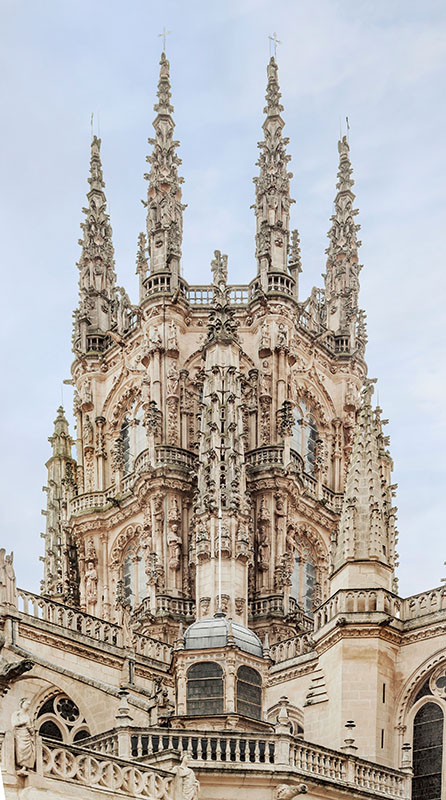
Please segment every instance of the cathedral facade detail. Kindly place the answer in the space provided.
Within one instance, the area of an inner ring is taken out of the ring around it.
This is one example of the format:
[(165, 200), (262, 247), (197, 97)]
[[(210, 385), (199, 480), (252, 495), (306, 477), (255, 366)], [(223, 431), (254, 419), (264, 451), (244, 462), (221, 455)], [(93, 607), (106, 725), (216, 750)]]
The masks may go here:
[(117, 278), (99, 140), (93, 137), (78, 267), (80, 296), (73, 317), (74, 430), (71, 434), (63, 407), (59, 407), (50, 439), (41, 595), (16, 588), (13, 556), (0, 549), (0, 667), (2, 770), (7, 798), (122, 797), (161, 800), (230, 800), (241, 787), (252, 800), (290, 800), (302, 792), (318, 798), (357, 796), (446, 800), (444, 741), (446, 702), (446, 594), (440, 587), (410, 598), (400, 598), (395, 570), (398, 563), (392, 462), (381, 409), (373, 404), (374, 382), (367, 377), (365, 312), (359, 307), (359, 240), (348, 138), (338, 142), (338, 170), (323, 285), (301, 300), (298, 282), (302, 267), (298, 231), (290, 228), (290, 174), (276, 59), (268, 63), (265, 114), (255, 187), (255, 273), (249, 285), (229, 284), (227, 255), (216, 249), (210, 260), (212, 278), (208, 285), (189, 285), (181, 270), (184, 205), (171, 93), (170, 65), (163, 52), (148, 163), (145, 230), (139, 235), (135, 254), (140, 296), (134, 305)]

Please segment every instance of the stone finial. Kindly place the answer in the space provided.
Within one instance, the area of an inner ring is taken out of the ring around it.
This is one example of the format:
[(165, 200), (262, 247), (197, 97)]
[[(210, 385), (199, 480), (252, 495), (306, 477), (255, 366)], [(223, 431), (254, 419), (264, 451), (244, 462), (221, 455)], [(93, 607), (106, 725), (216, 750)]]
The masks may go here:
[(268, 82), (266, 94), (265, 119), (263, 124), (264, 140), (259, 143), (260, 155), (257, 164), (260, 168), (258, 177), (254, 178), (256, 190), (256, 201), (254, 207), (257, 220), (256, 249), (259, 270), (262, 280), (262, 286), (266, 291), (267, 283), (263, 286), (265, 274), (269, 271), (287, 271), (287, 261), (289, 245), (289, 213), (290, 205), (293, 201), (290, 197), (290, 180), (293, 174), (288, 171), (288, 163), (291, 157), (285, 152), (288, 139), (282, 136), (284, 122), (280, 115), (283, 108), (280, 102), (280, 93), (278, 79), (278, 69), (273, 57), (267, 67)]
[(169, 62), (162, 52), (160, 63), (160, 74), (157, 93), (158, 101), (153, 107), (157, 114), (153, 124), (156, 135), (148, 140), (153, 149), (147, 160), (151, 167), (150, 172), (144, 176), (148, 180), (147, 213), (147, 233), (151, 273), (166, 270), (171, 272), (171, 289), (175, 289), (178, 283), (183, 224), (183, 209), (181, 187), (183, 180), (178, 174), (178, 167), (182, 163), (176, 152), (179, 144), (173, 137), (175, 124), (172, 117), (173, 107), (170, 102), (171, 94)]

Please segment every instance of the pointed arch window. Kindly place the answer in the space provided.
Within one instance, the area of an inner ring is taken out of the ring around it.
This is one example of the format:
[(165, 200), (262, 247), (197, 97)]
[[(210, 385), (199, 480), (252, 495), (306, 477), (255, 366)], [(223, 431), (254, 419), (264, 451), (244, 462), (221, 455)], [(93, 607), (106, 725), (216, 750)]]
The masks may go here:
[(313, 615), (315, 596), (316, 572), (316, 567), (313, 558), (308, 554), (300, 554), (295, 552), (293, 555), (293, 569), (291, 577), (291, 585), (290, 596), (295, 599), (306, 615), (311, 616)]
[(438, 702), (426, 701), (418, 710), (414, 717), (413, 730), (413, 765), (412, 800), (441, 800), (442, 790), (443, 745), (444, 711)]
[(59, 693), (50, 697), (45, 701), (37, 712), (36, 721), (36, 726), (40, 735), (43, 737), (67, 743), (79, 742), (91, 735), (85, 718), (83, 718), (79, 708), (73, 700), (63, 693)]
[(121, 443), (123, 468), (124, 476), (133, 473), (135, 459), (146, 447), (146, 434), (143, 422), (144, 415), (142, 407), (135, 404), (125, 416), (121, 426)]
[(294, 408), (294, 423), (292, 433), (292, 439), (291, 448), (299, 453), (302, 457), (304, 461), (304, 469), (308, 474), (313, 475), (315, 467), (317, 439), (318, 439), (318, 431), (315, 418), (310, 408), (304, 400), (300, 400)]

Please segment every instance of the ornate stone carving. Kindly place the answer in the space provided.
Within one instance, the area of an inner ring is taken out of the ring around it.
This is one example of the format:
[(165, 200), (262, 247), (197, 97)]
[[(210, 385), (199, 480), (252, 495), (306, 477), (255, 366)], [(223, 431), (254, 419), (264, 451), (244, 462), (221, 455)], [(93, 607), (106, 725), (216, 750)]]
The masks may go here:
[(34, 769), (36, 756), (35, 733), (30, 713), (29, 712), (31, 702), (29, 698), (23, 697), (20, 701), (18, 710), (12, 714), (11, 721), (14, 736), (15, 758), (16, 765), (20, 767), (19, 774), (26, 775), (29, 769)]

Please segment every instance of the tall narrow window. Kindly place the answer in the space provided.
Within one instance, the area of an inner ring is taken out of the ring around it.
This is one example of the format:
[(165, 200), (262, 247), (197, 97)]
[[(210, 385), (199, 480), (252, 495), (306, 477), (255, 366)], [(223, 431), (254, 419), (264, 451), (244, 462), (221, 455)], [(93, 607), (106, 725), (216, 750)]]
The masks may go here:
[(136, 550), (133, 548), (127, 552), (123, 562), (123, 573), (122, 573), (124, 593), (125, 598), (130, 602), (132, 608), (136, 608), (147, 595), (147, 577), (145, 571), (145, 563), (142, 549), (138, 546)]
[(304, 461), (304, 469), (308, 474), (313, 475), (315, 466), (317, 439), (318, 435), (316, 421), (307, 404), (302, 400), (294, 409), (294, 422), (291, 447), (301, 455)]
[(261, 719), (261, 677), (259, 673), (250, 667), (242, 666), (238, 669), (237, 676), (237, 712), (246, 716), (257, 719)]
[(415, 715), (413, 731), (413, 769), (414, 775), (412, 783), (412, 800), (440, 800), (441, 796), (442, 755), (443, 741), (443, 711), (437, 703), (426, 702)]
[(314, 562), (309, 555), (301, 555), (295, 552), (294, 559), (294, 568), (291, 577), (291, 585), (290, 596), (294, 598), (308, 616), (312, 616), (314, 608), (314, 600), (316, 577), (316, 570)]
[(127, 475), (133, 472), (135, 459), (146, 447), (146, 433), (143, 424), (143, 412), (142, 407), (136, 408), (134, 405), (125, 418), (121, 426), (121, 435), (123, 467), (124, 475)]
[(214, 715), (223, 713), (224, 705), (223, 673), (222, 669), (218, 664), (211, 662), (202, 662), (192, 666), (187, 673), (187, 715)]

